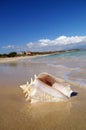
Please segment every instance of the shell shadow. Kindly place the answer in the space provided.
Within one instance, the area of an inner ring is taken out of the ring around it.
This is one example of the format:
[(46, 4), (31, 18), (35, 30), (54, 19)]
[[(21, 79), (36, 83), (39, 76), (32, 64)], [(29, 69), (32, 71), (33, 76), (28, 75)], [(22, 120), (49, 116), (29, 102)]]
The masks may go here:
[(78, 93), (76, 92), (72, 92), (71, 95), (71, 97), (76, 96), (77, 96)]

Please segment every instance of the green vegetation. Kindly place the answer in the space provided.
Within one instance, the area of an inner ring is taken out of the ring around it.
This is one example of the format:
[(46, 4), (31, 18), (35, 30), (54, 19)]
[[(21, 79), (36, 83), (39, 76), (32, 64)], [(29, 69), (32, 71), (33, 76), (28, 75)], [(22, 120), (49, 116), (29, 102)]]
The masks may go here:
[(8, 57), (16, 57), (17, 55), (17, 53), (16, 52), (12, 52), (8, 54)]
[(17, 55), (17, 53), (15, 52), (11, 52), (8, 54), (0, 54), (0, 58), (12, 57), (16, 57)]

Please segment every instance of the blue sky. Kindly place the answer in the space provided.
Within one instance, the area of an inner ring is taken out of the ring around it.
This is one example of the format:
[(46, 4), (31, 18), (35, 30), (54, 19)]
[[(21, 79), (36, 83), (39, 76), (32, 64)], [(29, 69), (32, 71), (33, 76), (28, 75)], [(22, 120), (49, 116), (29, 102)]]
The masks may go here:
[(68, 48), (85, 46), (86, 44), (86, 1), (84, 0), (0, 0), (0, 53), (8, 53), (12, 51), (25, 51), (29, 50), (34, 51), (55, 50)]

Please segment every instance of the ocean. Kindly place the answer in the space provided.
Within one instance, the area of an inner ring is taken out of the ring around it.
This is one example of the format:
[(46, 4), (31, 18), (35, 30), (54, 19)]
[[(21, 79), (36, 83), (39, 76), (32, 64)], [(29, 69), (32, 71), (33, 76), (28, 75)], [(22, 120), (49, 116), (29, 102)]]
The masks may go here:
[[(58, 74), (56, 75), (61, 77), (62, 77), (62, 78), (71, 80), (77, 83), (78, 83), (83, 86), (86, 86), (86, 50), (81, 50), (81, 51), (65, 52), (61, 54), (54, 54), (46, 56), (38, 57), (34, 59), (33, 58), (31, 62), (34, 63), (45, 63), (46, 65), (51, 67), (55, 69)], [(63, 71), (64, 70), (63, 69), (67, 71), (65, 71), (60, 75), (59, 76), (59, 71)]]

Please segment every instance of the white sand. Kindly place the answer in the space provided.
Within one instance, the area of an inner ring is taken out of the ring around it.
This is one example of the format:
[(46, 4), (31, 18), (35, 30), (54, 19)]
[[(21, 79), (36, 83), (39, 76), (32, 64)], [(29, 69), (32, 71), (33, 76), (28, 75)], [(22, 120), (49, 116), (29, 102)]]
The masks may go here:
[(33, 58), (38, 57), (36, 56), (25, 56), (23, 57), (22, 55), (21, 57), (17, 57), (5, 58), (0, 58), (0, 63), (2, 63), (13, 62), (24, 59)]

